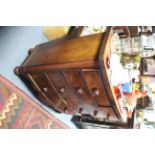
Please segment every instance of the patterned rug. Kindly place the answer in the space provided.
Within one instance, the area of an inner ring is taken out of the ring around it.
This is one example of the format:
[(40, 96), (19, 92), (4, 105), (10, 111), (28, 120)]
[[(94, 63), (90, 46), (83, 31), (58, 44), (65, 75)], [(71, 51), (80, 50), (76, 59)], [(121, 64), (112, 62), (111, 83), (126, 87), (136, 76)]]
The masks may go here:
[(35, 102), (28, 96), (18, 88), (9, 81), (0, 75), (0, 128), (7, 129), (59, 129), (68, 128), (68, 127), (49, 113), (43, 108), (38, 104)]

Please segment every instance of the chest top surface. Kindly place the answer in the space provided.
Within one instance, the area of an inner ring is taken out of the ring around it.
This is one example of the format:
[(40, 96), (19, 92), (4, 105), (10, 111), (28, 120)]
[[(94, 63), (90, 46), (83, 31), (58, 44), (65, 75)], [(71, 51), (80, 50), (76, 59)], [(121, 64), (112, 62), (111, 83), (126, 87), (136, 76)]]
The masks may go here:
[(45, 43), (36, 46), (33, 52), (29, 57), (23, 64), (23, 66), (30, 66), (45, 65), (60, 64), (76, 62), (96, 61), (97, 61), (98, 57), (98, 53), (102, 40), (103, 35), (104, 37), (104, 33), (100, 34), (98, 34), (81, 37), (63, 40), (58, 40)]

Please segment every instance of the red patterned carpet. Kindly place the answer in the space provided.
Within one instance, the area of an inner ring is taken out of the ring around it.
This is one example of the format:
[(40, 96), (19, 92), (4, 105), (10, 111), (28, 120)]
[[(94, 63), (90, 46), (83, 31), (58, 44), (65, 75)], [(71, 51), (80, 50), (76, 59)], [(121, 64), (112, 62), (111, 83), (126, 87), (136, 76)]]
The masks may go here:
[(68, 128), (68, 127), (49, 113), (43, 108), (40, 105), (35, 102), (28, 96), (18, 88), (10, 82), (0, 75), (0, 128), (7, 129), (59, 129)]

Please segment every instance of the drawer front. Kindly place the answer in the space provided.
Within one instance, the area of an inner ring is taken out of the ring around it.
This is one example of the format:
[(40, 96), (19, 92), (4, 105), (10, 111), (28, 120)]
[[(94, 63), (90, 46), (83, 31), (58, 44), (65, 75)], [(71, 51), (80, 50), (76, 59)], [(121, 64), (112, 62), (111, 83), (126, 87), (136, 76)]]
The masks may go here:
[(47, 74), (49, 78), (49, 79), (53, 84), (57, 91), (65, 101), (66, 102), (68, 106), (67, 108), (72, 108), (75, 112), (76, 114), (79, 110), (80, 106), (78, 98), (77, 98), (71, 90), (63, 73), (59, 72), (48, 72)]
[(98, 111), (96, 115), (96, 117), (103, 118), (104, 118), (108, 121), (118, 121), (118, 119), (113, 110), (111, 107), (99, 107), (97, 111)]
[(73, 92), (78, 98), (81, 104), (82, 109), (82, 113), (87, 114), (85, 113), (93, 114), (94, 104), (93, 98), (92, 97), (88, 89), (87, 87), (86, 89), (86, 82), (85, 84), (84, 80), (82, 76), (82, 73), (79, 71), (67, 71), (66, 73), (65, 71), (66, 77), (68, 80), (70, 84), (71, 88)]
[(100, 76), (98, 71), (84, 71), (83, 73), (87, 83), (87, 85), (90, 90), (92, 95), (96, 101), (99, 107), (100, 106), (110, 106), (110, 104), (106, 94), (105, 89), (103, 86)]
[(28, 75), (29, 78), (38, 91), (42, 94), (40, 95), (39, 95), (44, 102), (53, 107), (57, 110), (61, 111), (62, 112), (63, 112), (65, 107), (66, 107), (65, 103), (62, 101), (58, 95), (51, 86), (49, 82), (44, 73), (32, 73)]
[(50, 101), (48, 97), (40, 93), (39, 92), (38, 96), (40, 99), (42, 101), (48, 105), (49, 106), (60, 112), (64, 112), (64, 110), (66, 107), (67, 106), (63, 103), (64, 102), (60, 100), (60, 102), (56, 104), (54, 104), (51, 100)]

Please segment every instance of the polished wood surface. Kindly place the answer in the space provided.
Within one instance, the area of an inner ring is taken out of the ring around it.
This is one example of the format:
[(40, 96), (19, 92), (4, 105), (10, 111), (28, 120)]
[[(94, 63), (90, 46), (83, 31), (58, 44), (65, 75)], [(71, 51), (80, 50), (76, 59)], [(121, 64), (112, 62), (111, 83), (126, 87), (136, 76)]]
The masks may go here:
[(84, 74), (87, 84), (92, 96), (96, 102), (98, 106), (110, 106), (109, 99), (108, 101), (107, 95), (105, 91), (104, 87), (100, 78), (100, 74), (98, 72), (100, 71), (88, 71), (90, 72), (86, 71), (88, 72), (84, 72)]
[(35, 47), (33, 53), (31, 54), (29, 59), (27, 59), (23, 65), (24, 66), (32, 66), (45, 65), (62, 64), (76, 62), (85, 62), (96, 61), (98, 57), (98, 52), (97, 52), (100, 46), (102, 38), (104, 34), (96, 34), (98, 35), (94, 35), (88, 36), (75, 38), (71, 39), (67, 39), (62, 41), (58, 41), (58, 40), (51, 42), (42, 44)]
[(107, 59), (110, 55), (111, 51), (111, 39), (113, 32), (111, 28), (108, 28), (106, 32), (100, 34), (90, 35), (83, 37), (77, 37), (73, 38), (69, 37), (65, 39), (60, 39), (41, 44), (32, 49), (31, 50), (30, 54), (22, 64), (21, 66), (15, 69), (20, 75), (25, 77), (31, 82), (32, 86), (37, 93), (39, 98), (45, 103), (54, 108), (55, 110), (73, 115), (80, 115), (89, 114), (96, 118), (100, 118), (105, 119), (111, 121), (123, 121), (122, 108), (118, 101), (117, 101), (108, 77), (107, 73), (107, 69), (106, 65)]
[(108, 31), (105, 36), (105, 38), (101, 47), (99, 55), (99, 59), (101, 72), (101, 77), (106, 89), (107, 95), (111, 104), (112, 104), (112, 106), (115, 110), (117, 116), (121, 119), (123, 119), (121, 114), (123, 113), (123, 107), (121, 107), (117, 100), (114, 92), (112, 88), (112, 85), (110, 84), (107, 72), (108, 68), (107, 70), (107, 63), (106, 65), (107, 59), (109, 59), (111, 52), (111, 40), (113, 32), (111, 29), (108, 29)]
[(121, 31), (123, 32), (118, 33), (121, 38), (126, 38), (130, 36), (130, 30), (128, 26), (113, 26), (113, 30)]

